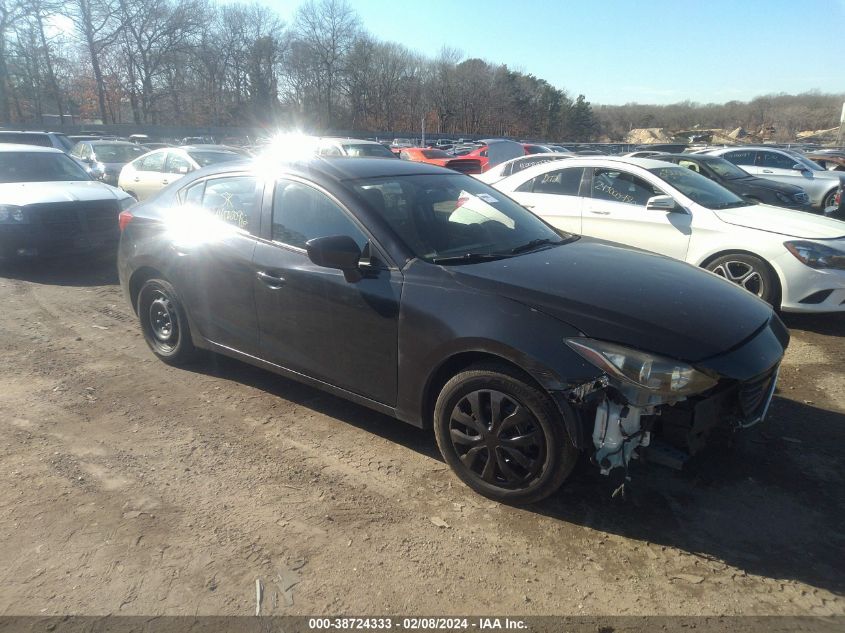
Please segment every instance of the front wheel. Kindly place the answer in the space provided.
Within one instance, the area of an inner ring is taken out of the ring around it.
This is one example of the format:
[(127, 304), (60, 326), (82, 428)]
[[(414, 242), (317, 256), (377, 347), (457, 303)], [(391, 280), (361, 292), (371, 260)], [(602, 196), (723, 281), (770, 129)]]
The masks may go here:
[(779, 288), (778, 283), (773, 273), (765, 262), (756, 256), (743, 254), (730, 254), (718, 258), (707, 265), (706, 269), (719, 275), (746, 289), (772, 305), (779, 301)]
[(504, 366), (479, 366), (460, 373), (446, 383), (436, 402), (434, 416), (435, 436), (442, 455), (460, 479), (476, 492), (500, 502), (519, 504), (536, 502), (555, 492), (571, 472), (577, 462), (578, 452), (568, 437), (559, 413), (547, 394)]
[(143, 285), (138, 295), (137, 310), (145, 341), (157, 357), (168, 364), (181, 365), (191, 362), (196, 358), (196, 349), (192, 343), (190, 331), (185, 312), (172, 285), (164, 279), (151, 279)]
[(838, 189), (834, 189), (828, 193), (824, 198), (822, 204), (822, 213), (826, 209), (835, 205), (835, 199)]

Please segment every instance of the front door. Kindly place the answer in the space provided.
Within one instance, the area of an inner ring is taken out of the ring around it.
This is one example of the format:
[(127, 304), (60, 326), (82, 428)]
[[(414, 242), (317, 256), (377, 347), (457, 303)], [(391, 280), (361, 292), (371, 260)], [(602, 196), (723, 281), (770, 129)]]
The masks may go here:
[(681, 208), (676, 212), (648, 209), (646, 204), (649, 198), (666, 194), (655, 185), (641, 177), (615, 168), (594, 168), (589, 199), (585, 197), (582, 218), (582, 228), (585, 235), (633, 246), (683, 260), (686, 256), (690, 239), (692, 216)]
[(583, 199), (579, 197), (584, 168), (579, 166), (548, 171), (528, 180), (509, 195), (523, 206), (527, 208), (553, 226), (569, 233), (582, 234), (582, 213)]
[[(372, 241), (347, 210), (323, 190), (310, 183), (297, 180), (279, 180), (276, 184), (271, 208), (264, 237), (270, 238), (258, 244), (254, 255), (256, 307), (260, 332), (260, 357), (283, 367), (388, 405), (395, 405), (397, 386), (398, 318), (402, 276), (398, 270), (390, 268)], [(346, 234), (354, 239), (366, 256), (363, 278), (356, 282), (348, 282), (341, 271), (318, 266), (311, 262), (305, 250), (306, 242), (314, 238)]]

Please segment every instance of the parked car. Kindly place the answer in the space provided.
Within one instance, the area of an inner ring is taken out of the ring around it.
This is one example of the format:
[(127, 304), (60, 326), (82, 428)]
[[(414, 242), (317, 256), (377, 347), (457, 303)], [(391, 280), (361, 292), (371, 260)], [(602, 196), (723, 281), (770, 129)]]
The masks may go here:
[(406, 138), (396, 138), (391, 142), (390, 146), (392, 150), (397, 150), (407, 148), (414, 147), (414, 143), (410, 139)]
[(820, 213), (826, 208), (833, 205), (833, 198), (839, 186), (845, 183), (845, 173), (831, 172), (810, 160), (801, 154), (784, 149), (767, 147), (742, 146), (738, 147), (711, 149), (707, 153), (724, 158), (737, 165), (752, 175), (798, 186), (809, 195), (812, 207)]
[(555, 153), (537, 154), (516, 157), (499, 164), (489, 169), (476, 177), (489, 185), (530, 167), (536, 165), (548, 162), (561, 160), (573, 156), (573, 154), (553, 152)]
[(41, 256), (65, 255), (116, 248), (119, 235), (117, 215), (136, 201), (120, 190), (92, 179), (77, 162), (58, 149), (14, 144), (1, 144), (0, 149), (0, 259)]
[(467, 174), (481, 174), (481, 159), (455, 157), (442, 150), (437, 149), (417, 148), (407, 148), (401, 150), (399, 154), (400, 159), (426, 163), (436, 165)]
[(737, 195), (753, 202), (805, 211), (812, 211), (809, 196), (800, 187), (762, 178), (757, 178), (730, 162), (718, 156), (679, 154), (658, 154), (650, 157), (659, 160), (673, 163), (692, 170), (716, 182)]
[(317, 154), (323, 156), (342, 156), (359, 158), (362, 157), (385, 158), (397, 158), (396, 154), (379, 142), (358, 139), (340, 138), (331, 138), (325, 137), (318, 140)]
[(523, 147), (526, 155), (537, 154), (543, 154), (554, 153), (555, 151), (551, 146), (529, 143), (523, 143)]
[(845, 186), (841, 186), (835, 195), (832, 206), (825, 209), (824, 213), (826, 217), (845, 221)]
[(609, 158), (572, 158), (561, 163), (539, 164), (493, 185), (562, 230), (642, 248), (700, 266), (730, 280), (787, 312), (845, 312), (845, 223), (816, 215), (746, 201), (713, 181), (686, 168), (651, 159)]
[(94, 179), (100, 180), (110, 185), (117, 186), (120, 172), (125, 164), (143, 155), (149, 151), (146, 147), (129, 142), (96, 140), (78, 142), (70, 152), (71, 157), (79, 161), (82, 165)]
[(769, 306), (736, 286), (682, 262), (596, 240), (561, 234), (500, 192), (469, 176), (419, 162), (314, 158), (267, 169), (267, 163), (217, 166), (197, 173), (121, 215), (122, 237), (117, 261), (121, 287), (139, 319), (144, 338), (155, 356), (172, 365), (191, 361), (198, 347), (240, 359), (433, 431), (444, 460), (469, 487), (493, 499), (515, 503), (536, 501), (554, 492), (574, 468), (580, 450), (589, 453), (604, 472), (625, 467), (638, 449), (664, 441), (696, 453), (713, 428), (750, 426), (765, 417), (789, 333)]
[(522, 144), (512, 141), (504, 139), (488, 139), (479, 142), (478, 146), (467, 152), (459, 155), (465, 158), (479, 159), (481, 162), (482, 172), (508, 160), (525, 155), (525, 150)]
[(215, 164), (245, 160), (245, 156), (231, 149), (218, 146), (203, 145), (163, 149), (147, 153), (124, 166), (118, 178), (118, 186), (138, 200), (143, 200), (191, 172)]
[(831, 171), (845, 171), (845, 153), (841, 154), (814, 152), (805, 154), (804, 156), (824, 168)]
[(56, 148), (63, 152), (68, 153), (72, 148), (74, 144), (68, 137), (63, 134), (52, 132), (24, 131), (18, 131), (0, 130), (0, 144), (22, 144)]

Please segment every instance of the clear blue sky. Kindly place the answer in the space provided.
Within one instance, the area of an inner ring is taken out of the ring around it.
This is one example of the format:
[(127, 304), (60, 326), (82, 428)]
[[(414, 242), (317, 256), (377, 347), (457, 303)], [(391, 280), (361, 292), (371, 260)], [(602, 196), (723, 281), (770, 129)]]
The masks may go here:
[[(350, 0), (365, 28), (377, 37), (398, 42), (433, 56), (444, 46), (458, 48), (468, 57), (477, 57), (541, 77), (574, 96), (582, 92), (592, 103), (617, 104), (635, 101), (642, 103), (671, 103), (679, 101), (720, 102), (749, 99), (764, 93), (815, 91), (845, 93), (845, 0)], [(290, 22), (299, 0), (261, 0)]]

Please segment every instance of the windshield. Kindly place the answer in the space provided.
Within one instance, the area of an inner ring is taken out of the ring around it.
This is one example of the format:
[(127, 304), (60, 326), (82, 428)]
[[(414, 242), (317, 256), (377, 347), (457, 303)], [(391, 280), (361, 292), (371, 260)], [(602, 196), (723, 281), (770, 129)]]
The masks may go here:
[(749, 203), (715, 182), (687, 168), (673, 165), (669, 166), (649, 169), (650, 172), (669, 184), (695, 202), (709, 209), (722, 209), (745, 206), (749, 206)]
[(205, 151), (191, 151), (187, 154), (201, 167), (205, 167), (211, 165), (244, 159), (242, 156), (233, 152)]
[(722, 159), (718, 159), (716, 160), (709, 160), (703, 161), (705, 165), (711, 169), (719, 176), (727, 180), (732, 180), (749, 177), (749, 173), (743, 170), (729, 161)]
[(136, 145), (106, 144), (98, 144), (93, 147), (96, 158), (98, 161), (106, 163), (127, 163), (142, 155), (148, 151), (144, 148)]
[(63, 154), (43, 152), (0, 152), (0, 182), (5, 183), (38, 182), (71, 181), (90, 180), (89, 175), (74, 160)]
[(365, 198), (371, 208), (380, 214), (417, 257), (435, 263), (449, 257), (466, 258), (467, 262), (472, 261), (471, 256), (504, 257), (530, 249), (526, 245), (542, 247), (563, 242), (561, 236), (537, 217), (496, 190), (473, 178), (459, 174), (395, 176), (352, 181), (351, 186)]
[(375, 143), (371, 144), (346, 144), (343, 146), (347, 156), (354, 157), (386, 157), (395, 158), (394, 154), (387, 148), (380, 144)]

